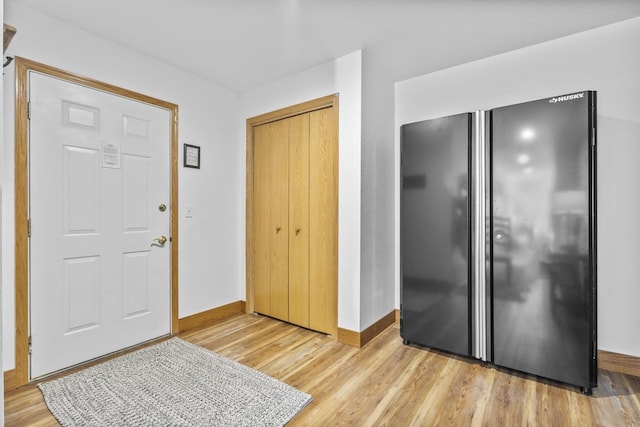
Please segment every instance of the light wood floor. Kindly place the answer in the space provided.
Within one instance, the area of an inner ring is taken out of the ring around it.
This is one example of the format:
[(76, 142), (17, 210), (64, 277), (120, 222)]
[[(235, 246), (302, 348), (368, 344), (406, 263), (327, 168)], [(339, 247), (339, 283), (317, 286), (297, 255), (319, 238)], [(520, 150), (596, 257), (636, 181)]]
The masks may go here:
[[(361, 349), (341, 344), (326, 336), (260, 316), (240, 314), (231, 317), (213, 326), (181, 334), (182, 338), (261, 371), (312, 395), (313, 401), (289, 424), (295, 426), (325, 426), (342, 425), (377, 426), (640, 426), (640, 378), (601, 370), (598, 378), (599, 386), (591, 397), (583, 395), (576, 389), (549, 382), (509, 373), (471, 361), (401, 344), (398, 324), (394, 325)], [(33, 385), (5, 393), (5, 421), (7, 426), (58, 425), (44, 404), (39, 390)]]

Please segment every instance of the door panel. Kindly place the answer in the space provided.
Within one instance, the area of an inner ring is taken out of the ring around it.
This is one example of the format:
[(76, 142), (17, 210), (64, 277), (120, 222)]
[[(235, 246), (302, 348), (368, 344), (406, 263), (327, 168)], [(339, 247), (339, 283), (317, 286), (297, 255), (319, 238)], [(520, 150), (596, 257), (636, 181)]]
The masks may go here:
[(401, 196), (402, 314), (401, 334), (404, 339), (415, 343), (464, 355), (470, 355), (469, 304), (469, 202), (468, 198), (469, 174), (470, 115), (466, 113), (433, 120), (423, 121), (402, 126), (402, 192)]
[(338, 164), (337, 127), (333, 107), (310, 112), (310, 148), (310, 190), (309, 223), (310, 246), (309, 250), (310, 302), (309, 324), (311, 329), (331, 334), (336, 334), (337, 311), (338, 221)]
[(289, 173), (289, 251), (289, 321), (304, 327), (309, 327), (309, 113), (290, 118)]
[(124, 317), (126, 318), (147, 313), (149, 309), (149, 282), (148, 278), (150, 257), (147, 251), (123, 254), (124, 306)]
[[(170, 211), (159, 212), (159, 203), (170, 204), (170, 161), (171, 111), (32, 72), (29, 77), (31, 116), (29, 132), (31, 238), (30, 243), (30, 325), (32, 340), (31, 379), (166, 334), (170, 333), (170, 240), (164, 245), (154, 244), (153, 239), (161, 235), (170, 236)], [(134, 127), (131, 117), (139, 119)]]
[(271, 168), (270, 153), (270, 124), (264, 124), (254, 128), (254, 177), (253, 181), (254, 195), (253, 206), (254, 210), (253, 219), (253, 286), (254, 308), (256, 312), (269, 315), (271, 311), (270, 297), (271, 267), (271, 238), (272, 234), (270, 200), (271, 202), (271, 183), (270, 172)]
[(288, 210), (289, 190), (288, 178), (289, 134), (289, 122), (285, 120), (257, 126), (254, 130), (254, 187), (256, 196), (254, 202), (254, 249), (255, 253), (254, 264), (254, 307), (255, 311), (269, 316), (288, 321), (289, 303), (288, 278), (289, 272)]
[(99, 150), (65, 146), (63, 150), (64, 154), (63, 180), (64, 190), (63, 196), (64, 218), (64, 231), (65, 235), (84, 233), (97, 233), (99, 226), (100, 171), (99, 164)]
[(591, 306), (589, 206), (590, 182), (589, 160), (590, 142), (590, 101), (585, 97), (558, 102), (545, 99), (492, 110), (492, 179), (491, 183), (492, 231), (491, 235), (492, 255), (494, 362), (499, 365), (589, 388), (591, 350), (590, 319)]
[(78, 331), (96, 326), (100, 324), (99, 304), (100, 300), (99, 286), (100, 282), (100, 259), (97, 257), (85, 257), (81, 258), (69, 259), (63, 261), (64, 265), (63, 288), (63, 311), (65, 318), (63, 333), (69, 333)]
[(289, 288), (288, 284), (289, 276), (289, 240), (288, 236), (289, 224), (289, 177), (289, 120), (282, 120), (270, 124), (271, 138), (271, 148), (270, 152), (271, 164), (271, 231), (272, 235), (271, 254), (271, 307), (270, 316), (283, 320), (288, 321), (289, 307)]
[(147, 231), (149, 228), (149, 212), (146, 210), (149, 205), (150, 181), (150, 159), (146, 157), (126, 154), (122, 156), (123, 174), (123, 202), (122, 204), (124, 224), (124, 231), (130, 232), (137, 231)]

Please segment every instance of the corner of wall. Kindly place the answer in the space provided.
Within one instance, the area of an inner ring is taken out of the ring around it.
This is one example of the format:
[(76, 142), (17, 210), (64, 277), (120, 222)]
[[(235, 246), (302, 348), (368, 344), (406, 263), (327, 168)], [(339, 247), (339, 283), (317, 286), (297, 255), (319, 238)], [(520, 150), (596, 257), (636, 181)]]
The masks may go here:
[(395, 123), (394, 110), (394, 83), (383, 61), (370, 55), (365, 49), (363, 53), (362, 78), (362, 149), (361, 162), (362, 166), (361, 205), (361, 284), (360, 288), (361, 312), (360, 318), (361, 329), (365, 329), (395, 308), (395, 279), (394, 246), (395, 204), (396, 190), (394, 176), (395, 172), (394, 155), (394, 127)]

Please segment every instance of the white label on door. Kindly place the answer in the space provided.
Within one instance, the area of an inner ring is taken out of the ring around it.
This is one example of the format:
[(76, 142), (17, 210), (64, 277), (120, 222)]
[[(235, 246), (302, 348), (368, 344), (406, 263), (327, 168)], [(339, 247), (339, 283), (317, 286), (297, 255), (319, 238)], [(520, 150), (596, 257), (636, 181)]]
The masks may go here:
[(106, 168), (121, 169), (121, 148), (119, 143), (115, 142), (110, 142), (102, 141), (102, 167)]

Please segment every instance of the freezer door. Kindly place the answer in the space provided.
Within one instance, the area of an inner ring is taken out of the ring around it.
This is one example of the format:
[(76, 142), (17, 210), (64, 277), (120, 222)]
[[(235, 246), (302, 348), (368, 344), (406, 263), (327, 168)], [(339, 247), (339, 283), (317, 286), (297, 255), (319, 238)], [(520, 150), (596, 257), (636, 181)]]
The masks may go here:
[(596, 378), (591, 378), (595, 361), (594, 306), (595, 285), (593, 264), (594, 242), (592, 218), (594, 201), (592, 164), (595, 160), (593, 106), (595, 94), (590, 92), (573, 94), (494, 109), (490, 116), (491, 141), (490, 236), (490, 250), (493, 315), (493, 360), (495, 364), (590, 389)]
[(401, 335), (406, 341), (467, 356), (470, 354), (469, 267), (470, 248), (469, 243), (469, 156), (471, 114), (462, 114), (453, 116), (404, 125), (401, 129), (402, 143), (401, 224)]

